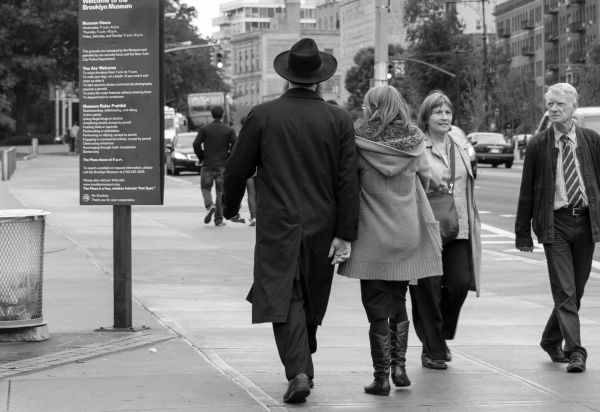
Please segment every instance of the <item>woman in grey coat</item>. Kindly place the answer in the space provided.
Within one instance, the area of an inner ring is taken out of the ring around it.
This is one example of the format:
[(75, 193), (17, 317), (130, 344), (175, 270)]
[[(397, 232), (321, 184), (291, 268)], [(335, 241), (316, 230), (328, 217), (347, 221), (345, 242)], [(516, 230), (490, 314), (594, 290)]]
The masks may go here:
[(411, 382), (405, 372), (405, 357), (409, 325), (405, 303), (408, 283), (424, 277), (442, 275), (440, 229), (426, 198), (426, 190), (430, 177), (423, 134), (418, 127), (410, 123), (409, 107), (395, 88), (386, 85), (376, 87), (368, 91), (364, 99), (364, 122), (357, 130), (356, 142), (359, 156), (359, 167), (360, 193), (358, 238), (352, 245), (352, 253), (349, 260), (339, 265), (338, 273), (351, 278), (360, 279), (362, 302), (370, 324), (369, 338), (375, 378), (373, 383), (364, 388), (367, 393), (379, 395), (388, 395), (390, 391), (389, 374), (392, 366), (392, 379), (396, 387), (410, 386)]

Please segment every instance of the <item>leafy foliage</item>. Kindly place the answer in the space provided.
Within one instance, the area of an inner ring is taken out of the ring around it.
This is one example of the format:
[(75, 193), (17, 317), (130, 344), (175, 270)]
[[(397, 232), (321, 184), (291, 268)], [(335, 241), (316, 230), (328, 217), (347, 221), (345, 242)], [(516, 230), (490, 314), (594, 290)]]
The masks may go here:
[(585, 66), (576, 68), (576, 77), (577, 81), (576, 85), (579, 96), (579, 106), (600, 106), (600, 41), (598, 41), (589, 48), (587, 61)]
[[(212, 91), (225, 91), (227, 88), (217, 70), (211, 63), (211, 47), (174, 51), (165, 55), (165, 78), (166, 104), (175, 108), (184, 113), (187, 108), (187, 94), (192, 93)], [(190, 42), (194, 44), (208, 44), (207, 40), (200, 37), (192, 24), (192, 20), (198, 15), (196, 9), (185, 4), (180, 4), (178, 0), (164, 0), (165, 4), (165, 13), (169, 15), (166, 17), (164, 34), (166, 49), (170, 45), (174, 45), (184, 42)]]
[(57, 83), (63, 80), (76, 78), (78, 54), (77, 0), (3, 0), (0, 4), (0, 54), (3, 58), (0, 62), (0, 110), (15, 117), (17, 134), (26, 134), (39, 121), (40, 113), (33, 111), (33, 107), (39, 106), (48, 101), (48, 83)]

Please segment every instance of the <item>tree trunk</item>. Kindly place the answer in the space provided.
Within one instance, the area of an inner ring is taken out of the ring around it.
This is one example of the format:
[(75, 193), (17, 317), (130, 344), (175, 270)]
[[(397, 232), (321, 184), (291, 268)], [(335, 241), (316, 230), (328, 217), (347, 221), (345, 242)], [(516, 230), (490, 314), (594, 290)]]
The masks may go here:
[(14, 87), (15, 99), (14, 113), (15, 121), (15, 127), (16, 135), (21, 136), (26, 136), (28, 132), (28, 110), (29, 104), (27, 85), (22, 82), (18, 84)]

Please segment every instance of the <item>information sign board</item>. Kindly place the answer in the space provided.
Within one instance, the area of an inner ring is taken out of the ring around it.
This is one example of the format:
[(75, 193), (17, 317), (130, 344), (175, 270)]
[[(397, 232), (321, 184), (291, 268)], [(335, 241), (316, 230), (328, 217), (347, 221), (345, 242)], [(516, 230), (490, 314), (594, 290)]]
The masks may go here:
[(80, 159), (80, 205), (155, 205), (163, 203), (164, 169), (163, 102), (162, 67), (163, 60), (162, 23), (163, 14), (161, 0), (79, 0), (80, 112), (81, 132), (79, 145)]

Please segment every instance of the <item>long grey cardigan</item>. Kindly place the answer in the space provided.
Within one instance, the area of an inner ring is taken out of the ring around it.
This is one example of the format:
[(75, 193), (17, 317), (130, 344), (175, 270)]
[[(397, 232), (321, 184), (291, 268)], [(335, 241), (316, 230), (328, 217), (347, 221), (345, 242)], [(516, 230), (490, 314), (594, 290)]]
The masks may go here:
[(352, 245), (351, 258), (339, 266), (338, 274), (352, 278), (408, 281), (430, 276), (442, 276), (441, 243), (439, 225), (434, 216), (426, 196), (425, 188), (429, 180), (429, 169), (423, 141), (411, 151), (403, 151), (381, 143), (357, 137), (356, 142), (359, 155), (359, 176), (361, 192), (360, 196), (358, 238)]

